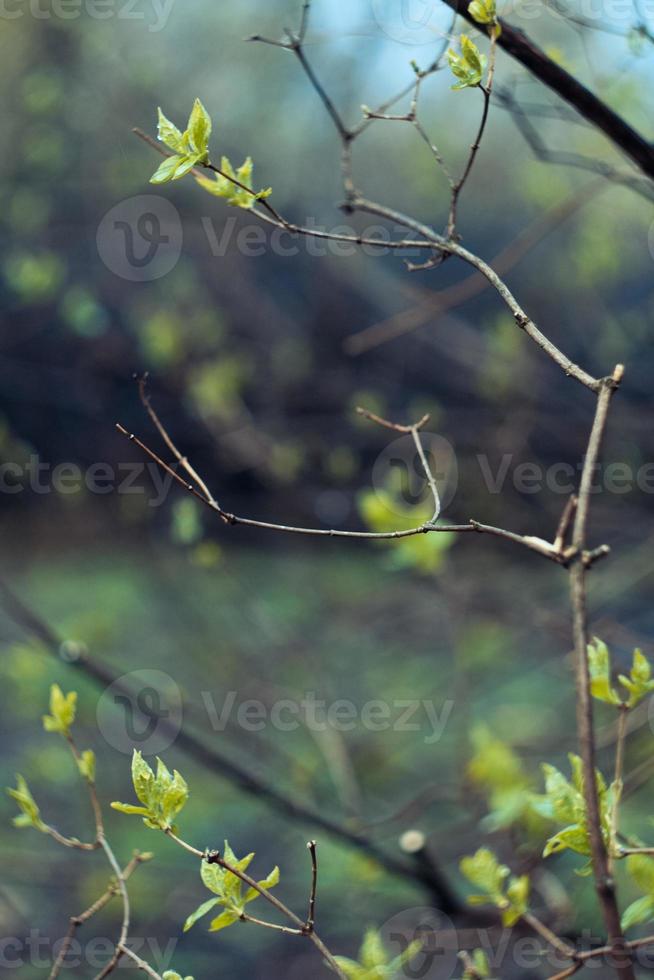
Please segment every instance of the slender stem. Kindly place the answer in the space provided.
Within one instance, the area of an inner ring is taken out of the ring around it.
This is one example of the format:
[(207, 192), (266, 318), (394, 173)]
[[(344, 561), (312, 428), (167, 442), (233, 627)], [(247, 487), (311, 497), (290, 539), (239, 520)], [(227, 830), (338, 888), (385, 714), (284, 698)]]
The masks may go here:
[(313, 932), (315, 924), (315, 910), (318, 868), (317, 861), (317, 841), (311, 841), (306, 845), (310, 853), (312, 869), (312, 876), (310, 893), (308, 914), (305, 926), (305, 931), (309, 933)]
[(594, 726), (587, 647), (588, 643), (586, 600), (586, 566), (581, 557), (585, 546), (592, 482), (606, 425), (611, 398), (623, 375), (623, 365), (617, 365), (611, 378), (603, 380), (598, 394), (596, 409), (582, 472), (572, 537), (572, 543), (578, 555), (570, 567), (570, 583), (576, 663), (577, 689), (577, 726), (583, 770), (584, 793), (592, 862), (596, 889), (611, 946), (616, 954), (615, 971), (624, 980), (634, 980), (633, 966), (629, 957), (621, 954), (626, 950), (614, 885), (610, 870), (607, 849), (603, 835), (596, 779)]
[(142, 959), (129, 948), (122, 943), (119, 948), (119, 953), (129, 958), (138, 969), (156, 980), (163, 980), (162, 976), (153, 969), (147, 962)]
[[(620, 806), (623, 788), (623, 781), (626, 733), (629, 710), (626, 704), (621, 704), (619, 709), (615, 759), (614, 786), (614, 793), (611, 816), (611, 850), (613, 850), (618, 836)], [(612, 872), (612, 854), (609, 854), (609, 865)]]

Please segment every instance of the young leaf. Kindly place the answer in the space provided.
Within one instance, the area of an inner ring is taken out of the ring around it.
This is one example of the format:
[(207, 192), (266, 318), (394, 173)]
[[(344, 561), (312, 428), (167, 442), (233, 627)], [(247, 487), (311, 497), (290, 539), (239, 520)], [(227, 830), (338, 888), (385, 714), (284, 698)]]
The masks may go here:
[(473, 41), (463, 33), (460, 37), (460, 45), (461, 53), (457, 54), (453, 49), (449, 49), (447, 53), (448, 61), (451, 71), (459, 81), (451, 87), (455, 90), (460, 90), (469, 87), (475, 87), (481, 84), (486, 62), (486, 57), (480, 53)]
[(82, 752), (77, 764), (80, 773), (88, 782), (93, 783), (95, 780), (95, 774), (96, 764), (95, 755), (92, 750), (86, 750)]
[(611, 685), (611, 673), (610, 656), (607, 646), (599, 638), (594, 637), (587, 648), (591, 687), (591, 695), (596, 699), (612, 705), (619, 706), (622, 702), (616, 691)]
[(472, 856), (464, 857), (460, 863), (460, 868), (465, 877), (481, 890), (482, 894), (469, 896), (468, 900), (469, 904), (493, 904), (501, 910), (503, 925), (512, 926), (527, 912), (530, 885), (529, 878), (525, 875), (519, 877), (511, 876), (509, 868), (499, 863), (495, 855), (488, 848), (481, 848)]
[[(205, 902), (188, 917), (184, 926), (185, 931), (217, 905), (222, 905), (224, 910), (210, 924), (210, 931), (218, 931), (238, 921), (244, 913), (246, 905), (261, 896), (255, 888), (249, 887), (243, 895), (244, 884), (238, 876), (215, 862), (203, 860), (201, 864), (201, 877), (204, 884), (216, 897)], [(246, 871), (254, 857), (253, 852), (238, 860), (228, 842), (225, 841), (223, 856), (226, 863), (242, 873)], [(276, 866), (266, 878), (258, 882), (259, 888), (268, 889), (274, 887), (279, 881), (279, 870)]]
[[(224, 174), (213, 174), (211, 178), (200, 175), (195, 178), (197, 183), (211, 194), (225, 199), (230, 206), (236, 206), (246, 210), (252, 208), (257, 201), (269, 197), (272, 192), (271, 188), (263, 189), (255, 193), (253, 191), (253, 161), (249, 156), (235, 172), (227, 156), (222, 156), (220, 168)], [(245, 186), (240, 187), (234, 181)]]
[(134, 750), (132, 761), (132, 777), (135, 793), (142, 806), (112, 802), (112, 808), (124, 813), (141, 815), (146, 826), (156, 829), (175, 829), (174, 819), (184, 806), (188, 798), (188, 790), (186, 782), (176, 769), (172, 775), (160, 758), (158, 763), (156, 776), (139, 751)]
[(187, 130), (190, 144), (193, 150), (199, 154), (203, 154), (208, 153), (208, 142), (212, 129), (212, 122), (210, 117), (200, 100), (196, 98), (188, 121)]
[(471, 16), (477, 23), (486, 24), (495, 24), (497, 17), (496, 5), (495, 0), (473, 0), (468, 6), (468, 11)]
[(73, 691), (64, 696), (58, 684), (52, 684), (50, 692), (50, 715), (43, 715), (43, 724), (46, 731), (51, 732), (57, 732), (65, 736), (70, 735), (70, 729), (75, 719), (77, 697), (77, 693)]
[(648, 660), (642, 653), (640, 649), (635, 649), (633, 655), (633, 661), (629, 677), (619, 675), (619, 682), (629, 691), (629, 698), (627, 702), (627, 708), (633, 708), (645, 697), (654, 690), (654, 682), (651, 678), (651, 666)]
[[(162, 975), (162, 980), (183, 980), (180, 974), (172, 970), (167, 970)], [(194, 980), (193, 976), (188, 976), (183, 979), (186, 980)]]
[(15, 827), (24, 827), (31, 826), (42, 832), (47, 832), (47, 827), (41, 819), (39, 807), (33, 797), (23, 776), (18, 773), (16, 777), (17, 783), (16, 789), (7, 788), (7, 793), (17, 803), (21, 813), (12, 819)]

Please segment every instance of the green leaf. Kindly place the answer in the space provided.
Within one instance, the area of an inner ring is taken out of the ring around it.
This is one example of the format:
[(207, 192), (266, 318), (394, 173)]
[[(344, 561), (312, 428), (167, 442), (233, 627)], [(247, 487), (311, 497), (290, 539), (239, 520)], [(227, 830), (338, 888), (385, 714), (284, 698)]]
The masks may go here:
[(511, 876), (509, 868), (499, 863), (495, 855), (488, 848), (481, 848), (472, 856), (464, 857), (460, 863), (460, 868), (465, 877), (484, 893), (480, 895), (473, 895), (468, 898), (468, 903), (474, 905), (491, 903), (501, 910), (503, 925), (513, 926), (527, 911), (530, 886), (529, 878), (525, 875), (519, 877)]
[(643, 854), (636, 854), (628, 856), (625, 862), (626, 868), (630, 876), (642, 892), (654, 897), (654, 857)]
[(218, 904), (220, 903), (220, 899), (216, 897), (217, 898), (212, 898), (203, 903), (192, 913), (188, 916), (184, 924), (183, 929), (184, 932), (188, 931), (195, 923)]
[(130, 815), (137, 815), (148, 816), (148, 809), (145, 807), (122, 803), (120, 802), (111, 802), (110, 807), (117, 811)]
[(595, 637), (587, 646), (588, 662), (589, 666), (591, 695), (596, 699), (612, 705), (618, 706), (622, 703), (620, 697), (611, 685), (611, 673), (610, 656), (607, 646), (599, 638)]
[(8, 788), (7, 793), (17, 803), (21, 813), (12, 819), (14, 826), (19, 827), (31, 826), (42, 832), (47, 832), (47, 828), (40, 816), (40, 810), (30, 791), (26, 781), (22, 775), (18, 774), (16, 775), (17, 784), (16, 789)]
[(362, 965), (368, 969), (373, 969), (387, 965), (389, 957), (383, 945), (380, 933), (376, 930), (371, 928), (366, 931), (359, 954)]
[(463, 980), (478, 980), (478, 978), (491, 978), (490, 965), (486, 953), (481, 949), (474, 949), (471, 954), (472, 966), (465, 969), (462, 975)]
[(627, 702), (627, 708), (633, 708), (645, 697), (654, 690), (654, 682), (651, 678), (651, 666), (648, 660), (642, 653), (640, 649), (635, 649), (633, 655), (633, 661), (629, 677), (619, 675), (619, 682), (629, 691), (629, 698)]
[(200, 155), (205, 154), (208, 156), (208, 142), (212, 129), (212, 122), (210, 117), (200, 100), (196, 98), (188, 121), (187, 128), (188, 139), (192, 149), (195, 153)]
[(235, 922), (239, 920), (240, 916), (237, 912), (228, 909), (223, 912), (210, 923), (209, 931), (215, 932), (223, 929), (231, 925)]
[[(162, 973), (162, 980), (182, 980), (181, 975), (175, 971), (169, 970)], [(193, 976), (188, 976), (183, 979), (186, 980), (194, 980)]]
[(485, 897), (490, 897), (494, 902), (504, 899), (504, 889), (505, 879), (510, 875), (510, 869), (499, 863), (495, 855), (488, 848), (481, 848), (472, 856), (465, 856), (460, 863), (461, 872), (472, 884), (481, 889)]
[(94, 752), (91, 750), (86, 750), (82, 752), (80, 757), (77, 762), (80, 774), (91, 783), (95, 782), (96, 761)]
[(46, 731), (51, 732), (57, 732), (67, 737), (70, 733), (70, 729), (75, 719), (77, 697), (77, 693), (73, 691), (65, 696), (57, 684), (52, 684), (50, 692), (50, 715), (43, 715), (43, 724)]
[(158, 109), (158, 139), (176, 154), (184, 154), (186, 150), (183, 135), (179, 129), (164, 115), (160, 107)]
[(134, 749), (132, 758), (131, 771), (133, 786), (137, 797), (145, 806), (149, 806), (155, 777), (153, 771), (146, 761), (144, 760), (140, 751)]
[(621, 920), (622, 930), (626, 930), (633, 926), (650, 920), (654, 918), (654, 897), (650, 896), (645, 896), (636, 900), (624, 910)]
[(472, 0), (468, 7), (468, 11), (471, 16), (477, 23), (486, 24), (495, 24), (497, 19), (496, 5), (495, 0)]
[(455, 77), (460, 80), (452, 88), (457, 91), (469, 87), (475, 87), (481, 84), (486, 62), (485, 56), (481, 54), (472, 40), (464, 33), (460, 37), (460, 47), (461, 53), (457, 54), (453, 49), (449, 49), (447, 53), (449, 66)]
[(157, 170), (150, 179), (150, 183), (155, 184), (161, 184), (173, 180), (177, 170), (184, 158), (178, 155), (167, 158), (161, 163)]
[[(277, 885), (280, 878), (280, 873), (279, 869), (276, 865), (266, 878), (258, 881), (257, 883), (261, 889), (267, 890)], [(247, 903), (256, 899), (260, 893), (252, 887), (246, 892), (244, 901)]]

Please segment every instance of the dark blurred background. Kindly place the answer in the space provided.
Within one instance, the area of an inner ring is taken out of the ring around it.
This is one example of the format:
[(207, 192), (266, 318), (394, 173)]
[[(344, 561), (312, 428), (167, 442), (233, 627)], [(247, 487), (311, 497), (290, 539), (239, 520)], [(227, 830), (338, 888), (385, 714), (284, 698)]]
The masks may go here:
[[(403, 861), (400, 836), (415, 828), (462, 894), (457, 860), (486, 840), (516, 869), (532, 862), (540, 902), (559, 907), (561, 929), (599, 928), (591, 886), (567, 856), (539, 864), (527, 831), (480, 825), (489, 803), (466, 769), (482, 725), (519, 755), (536, 789), (540, 760), (562, 765), (575, 740), (566, 574), (503, 541), (475, 535), (420, 537), (400, 545), (309, 539), (224, 525), (177, 486), (160, 487), (151, 464), (114, 429), (118, 421), (170, 459), (141, 406), (133, 375), (148, 371), (154, 405), (175, 440), (229, 511), (282, 523), (382, 530), (421, 523), (429, 504), (406, 441), (355, 416), (358, 403), (402, 422), (431, 412), (426, 444), (434, 449), (447, 521), (478, 520), (551, 539), (586, 444), (594, 399), (523, 337), (493, 291), (459, 286), (472, 273), (454, 258), (433, 272), (409, 273), (398, 254), (366, 255), (255, 232), (257, 219), (203, 193), (190, 178), (158, 189), (147, 184), (159, 157), (130, 132), (133, 125), (154, 134), (157, 104), (180, 126), (198, 95), (214, 118), (213, 153), (255, 158), (255, 186), (273, 186), (275, 206), (292, 221), (372, 232), (384, 223), (340, 212), (339, 147), (330, 121), (291, 54), (242, 40), (255, 32), (275, 37), (298, 20), (298, 4), (174, 2), (166, 9), (143, 3), (56, 8), (18, 3), (0, 16), (3, 152), (0, 157), (0, 350), (1, 574), (68, 644), (61, 659), (50, 656), (1, 610), (3, 786), (23, 771), (45, 814), (62, 831), (85, 838), (92, 832), (86, 801), (63, 745), (41, 728), (51, 682), (79, 691), (79, 742), (96, 750), (101, 798), (132, 801), (124, 712), (64, 661), (78, 643), (119, 675), (161, 670), (170, 682), (163, 698), (185, 697), (184, 721), (209, 744), (282, 792), (359, 831)], [(651, 656), (654, 441), (651, 424), (652, 306), (651, 195), (607, 142), (502, 55), (489, 127), (459, 210), (465, 245), (489, 259), (512, 247), (506, 279), (526, 310), (567, 354), (598, 376), (625, 362), (625, 381), (613, 409), (593, 507), (592, 540), (613, 550), (591, 575), (591, 623), (624, 668), (635, 645)], [(303, 909), (309, 873), (305, 842), (320, 840), (319, 924), (331, 948), (352, 956), (366, 927), (432, 903), (433, 896), (305, 821), (293, 820), (192, 760), (174, 743), (155, 749), (184, 773), (193, 793), (183, 817), (184, 836), (201, 848), (228, 838), (238, 855), (255, 849), (257, 872), (281, 865), (280, 896)], [(138, 846), (157, 855), (132, 878), (133, 934), (174, 953), (171, 965), (184, 975), (303, 978), (328, 975), (309, 946), (247, 925), (210, 936), (205, 921), (182, 937), (181, 922), (206, 896), (193, 861), (134, 819), (108, 811), (108, 833), (122, 861)], [(422, 4), (409, 21), (392, 2), (315, 2), (306, 52), (348, 122), (411, 81), (410, 59), (428, 65), (452, 24), (445, 6)], [(12, 828), (13, 803), (0, 806), (0, 932), (23, 943), (36, 934), (45, 945), (20, 957), (19, 976), (48, 976), (51, 945), (106, 885), (103, 857), (66, 852), (33, 831)], [(629, 8), (582, 28), (540, 6), (506, 15), (649, 137), (652, 46), (638, 29), (644, 12)], [(355, 145), (355, 177), (367, 195), (441, 227), (447, 218), (448, 184), (413, 128), (380, 120)], [(424, 83), (421, 121), (455, 173), (463, 167), (482, 107), (472, 91), (454, 92), (445, 70)], [(254, 733), (235, 716), (238, 704), (255, 698), (267, 707), (309, 692), (331, 704), (347, 698), (359, 712), (351, 731), (283, 730), (268, 720)], [(645, 835), (653, 795), (645, 777), (653, 738), (646, 715), (629, 743), (628, 769), (636, 771), (624, 825)], [(361, 722), (362, 705), (430, 704), (443, 725), (416, 709), (414, 730), (373, 730)], [(146, 215), (169, 240), (157, 261), (138, 265), (125, 257), (135, 232), (116, 228)], [(567, 168), (534, 156), (509, 109), (517, 99), (550, 149), (581, 155), (592, 164)], [(78, 937), (116, 936), (121, 911), (115, 902)], [(236, 705), (223, 731), (211, 720), (231, 691)], [(596, 177), (593, 160), (630, 177), (626, 183)], [(98, 972), (84, 952), (78, 976)], [(610, 732), (601, 762), (611, 766)], [(97, 463), (108, 476), (97, 493)]]

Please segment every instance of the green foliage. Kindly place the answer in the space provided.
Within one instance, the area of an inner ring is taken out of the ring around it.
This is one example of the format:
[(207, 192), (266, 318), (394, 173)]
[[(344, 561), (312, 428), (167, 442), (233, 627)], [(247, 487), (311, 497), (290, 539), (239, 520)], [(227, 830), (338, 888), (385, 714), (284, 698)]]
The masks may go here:
[[(579, 756), (570, 753), (569, 758), (572, 771), (572, 778), (569, 782), (558, 769), (548, 764), (542, 764), (545, 778), (545, 795), (532, 795), (532, 805), (539, 814), (556, 823), (564, 827), (547, 841), (543, 854), (544, 858), (553, 853), (568, 849), (583, 855), (590, 855), (591, 851), (587, 822), (586, 804), (583, 793), (583, 783), (582, 762)], [(602, 834), (607, 847), (611, 846), (611, 816), (616, 789), (613, 785), (608, 788), (600, 772), (596, 771), (597, 788), (600, 812)]]
[(410, 962), (422, 949), (422, 940), (416, 940), (409, 944), (405, 950), (398, 956), (392, 959), (384, 946), (379, 932), (372, 928), (366, 931), (358, 956), (358, 961), (342, 956), (333, 957), (338, 965), (350, 980), (391, 980), (399, 974), (402, 968)]
[(530, 885), (528, 875), (512, 876), (509, 868), (499, 863), (494, 853), (486, 848), (480, 848), (474, 855), (464, 857), (460, 863), (461, 872), (474, 885), (479, 888), (481, 893), (469, 896), (468, 901), (470, 905), (492, 904), (501, 910), (503, 925), (509, 927), (515, 924), (527, 910)]
[(640, 649), (635, 649), (629, 676), (619, 675), (618, 681), (628, 692), (628, 699), (624, 702), (611, 683), (611, 664), (609, 651), (605, 643), (595, 636), (588, 646), (588, 658), (591, 683), (591, 694), (598, 700), (618, 707), (633, 708), (654, 690), (654, 682), (651, 678), (651, 665)]
[(77, 693), (71, 690), (65, 697), (58, 684), (52, 684), (50, 692), (50, 715), (43, 715), (43, 725), (45, 730), (49, 732), (57, 732), (66, 737), (70, 737), (70, 730), (74, 722), (76, 713)]
[[(272, 188), (263, 189), (255, 193), (252, 186), (253, 162), (251, 157), (247, 157), (243, 164), (235, 171), (226, 155), (221, 157), (221, 166), (222, 174), (213, 173), (211, 178), (200, 175), (195, 177), (197, 183), (212, 195), (226, 199), (229, 205), (247, 209), (251, 209), (257, 201), (267, 198), (272, 192)], [(239, 188), (238, 183), (245, 186)]]
[(158, 138), (175, 154), (165, 159), (150, 180), (151, 183), (158, 184), (179, 179), (189, 172), (195, 165), (207, 163), (209, 159), (208, 142), (212, 128), (211, 119), (200, 100), (196, 98), (188, 120), (187, 127), (183, 134), (158, 108)]
[(174, 819), (184, 806), (188, 798), (188, 790), (186, 782), (176, 769), (171, 774), (161, 759), (157, 758), (157, 770), (156, 775), (138, 750), (134, 750), (132, 762), (132, 777), (135, 793), (142, 806), (112, 802), (111, 807), (123, 813), (141, 815), (146, 826), (150, 828), (175, 831)]
[(654, 918), (654, 858), (648, 855), (637, 854), (629, 856), (625, 861), (628, 873), (640, 890), (644, 893), (643, 897), (636, 900), (626, 908), (622, 916), (621, 925), (625, 930), (633, 926)]
[(162, 975), (162, 980), (194, 980), (193, 976), (188, 976), (184, 978), (178, 973), (172, 970), (167, 970)]
[(478, 87), (481, 83), (487, 60), (474, 43), (467, 35), (463, 34), (460, 37), (460, 55), (452, 49), (448, 50), (447, 55), (449, 66), (453, 74), (459, 81), (452, 86), (452, 90), (460, 90), (470, 87)]
[(39, 808), (30, 791), (25, 779), (18, 773), (16, 777), (17, 783), (16, 789), (7, 788), (7, 793), (17, 803), (21, 813), (13, 818), (13, 824), (17, 827), (26, 827), (30, 826), (42, 832), (47, 832), (47, 827), (41, 819)]
[[(184, 925), (184, 931), (188, 931), (197, 921), (218, 905), (222, 905), (225, 910), (210, 922), (210, 931), (218, 931), (231, 925), (244, 915), (246, 905), (260, 897), (260, 893), (254, 887), (249, 887), (243, 892), (244, 883), (239, 877), (218, 864), (203, 860), (201, 867), (201, 875), (203, 883), (217, 897), (210, 899), (199, 906), (187, 919)], [(223, 857), (226, 862), (239, 871), (245, 872), (254, 857), (254, 853), (250, 853), (240, 860), (236, 858), (227, 841), (225, 842)], [(265, 879), (257, 882), (260, 888), (269, 889), (278, 884), (280, 875), (276, 866)]]
[(476, 751), (468, 764), (468, 777), (487, 794), (491, 811), (485, 819), (485, 825), (492, 831), (509, 827), (531, 814), (532, 783), (525, 771), (518, 756), (508, 744), (493, 736), (485, 725), (478, 725), (472, 732), (472, 741)]

